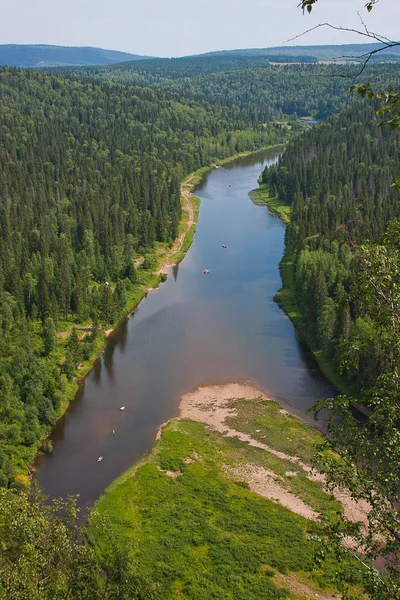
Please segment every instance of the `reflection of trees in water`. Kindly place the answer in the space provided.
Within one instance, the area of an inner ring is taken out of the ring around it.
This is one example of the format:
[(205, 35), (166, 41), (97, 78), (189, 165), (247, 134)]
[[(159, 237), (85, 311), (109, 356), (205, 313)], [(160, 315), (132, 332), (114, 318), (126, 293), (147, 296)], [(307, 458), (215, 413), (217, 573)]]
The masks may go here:
[(326, 382), (329, 385), (328, 381), (322, 373), (315, 357), (311, 351), (308, 345), (305, 341), (301, 339), (296, 331), (296, 338), (301, 358), (307, 370), (307, 372), (314, 380)]
[[(101, 374), (102, 366), (101, 359), (97, 359), (94, 363), (92, 371), (92, 379), (95, 384), (99, 385), (101, 381)], [(83, 390), (84, 386), (82, 386)]]
[(177, 265), (173, 265), (172, 269), (172, 273), (175, 281), (177, 281), (179, 269), (179, 264), (175, 264)]
[(271, 161), (276, 162), (277, 158), (280, 154), (284, 147), (278, 147), (272, 148), (255, 153), (250, 155), (246, 157), (237, 157), (238, 159), (240, 158), (240, 164), (235, 160), (228, 164), (224, 165), (224, 168), (228, 168), (236, 166), (245, 167), (250, 167), (255, 166), (259, 164), (261, 169), (265, 164), (266, 162)]
[[(126, 349), (128, 336), (128, 320), (130, 319), (126, 318), (120, 323), (113, 337), (113, 351), (117, 345), (120, 350), (121, 354), (124, 354)], [(133, 318), (133, 313), (129, 318)]]
[(114, 382), (114, 353), (117, 342), (113, 339), (111, 343), (108, 344), (104, 353), (103, 358), (103, 362), (108, 376), (111, 382)]
[[(106, 346), (103, 357), (103, 363), (109, 378), (113, 383), (114, 379), (114, 354), (117, 347), (123, 355), (126, 350), (128, 334), (128, 318), (124, 318), (108, 340)], [(133, 319), (133, 314), (129, 317)]]

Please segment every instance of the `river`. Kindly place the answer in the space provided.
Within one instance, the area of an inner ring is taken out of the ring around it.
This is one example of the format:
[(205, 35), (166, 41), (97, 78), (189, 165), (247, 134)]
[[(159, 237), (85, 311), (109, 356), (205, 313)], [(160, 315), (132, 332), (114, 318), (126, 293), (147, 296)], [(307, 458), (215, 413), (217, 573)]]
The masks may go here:
[[(253, 205), (247, 193), (257, 186), (257, 179), (264, 165), (275, 163), (280, 153), (270, 150), (241, 160), (206, 175), (196, 193), (201, 199), (200, 213), (194, 241), (184, 260), (157, 290), (149, 294), (108, 340), (105, 351), (79, 390), (74, 401), (52, 433), (53, 453), (38, 458), (36, 466), (38, 483), (51, 498), (79, 493), (81, 505), (91, 505), (112, 480), (133, 464), (150, 449), (160, 424), (177, 415), (180, 395), (202, 384), (249, 379), (293, 413), (303, 416), (316, 399), (334, 394), (333, 390), (320, 373), (312, 356), (299, 341), (290, 321), (272, 300), (281, 283), (278, 267), (284, 249), (284, 225), (264, 207)], [(210, 269), (208, 276), (203, 274), (204, 269)], [(105, 459), (97, 464), (99, 455)]]

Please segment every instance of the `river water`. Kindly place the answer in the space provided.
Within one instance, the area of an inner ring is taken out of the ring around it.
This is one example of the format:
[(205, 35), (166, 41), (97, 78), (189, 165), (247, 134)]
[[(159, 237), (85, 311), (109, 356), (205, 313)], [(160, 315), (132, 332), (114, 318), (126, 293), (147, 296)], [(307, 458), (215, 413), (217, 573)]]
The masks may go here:
[[(291, 322), (272, 300), (281, 283), (278, 267), (284, 249), (284, 225), (264, 207), (253, 205), (247, 193), (257, 186), (257, 179), (264, 166), (275, 162), (280, 154), (270, 150), (244, 159), (206, 175), (197, 191), (201, 205), (196, 235), (185, 259), (156, 291), (150, 293), (109, 339), (103, 356), (97, 361), (65, 415), (56, 426), (51, 437), (54, 448), (52, 454), (40, 457), (36, 463), (38, 483), (50, 497), (79, 494), (82, 506), (92, 504), (110, 482), (150, 450), (160, 424), (177, 415), (180, 395), (202, 384), (249, 379), (292, 412), (303, 416), (316, 399), (334, 394), (333, 390), (320, 373), (312, 357), (298, 340)], [(211, 269), (208, 275), (203, 275), (203, 269)], [(97, 464), (99, 455), (105, 459)]]

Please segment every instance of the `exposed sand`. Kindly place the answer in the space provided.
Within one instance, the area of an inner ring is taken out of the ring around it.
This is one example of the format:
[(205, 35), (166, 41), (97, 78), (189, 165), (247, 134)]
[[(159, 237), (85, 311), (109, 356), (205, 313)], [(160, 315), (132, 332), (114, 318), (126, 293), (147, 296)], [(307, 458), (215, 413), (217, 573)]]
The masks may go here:
[(161, 472), (163, 473), (170, 478), (174, 479), (178, 477), (180, 475), (182, 475), (183, 474), (179, 471), (166, 470), (160, 469), (162, 468), (158, 466), (157, 469)]
[[(251, 383), (226, 383), (228, 384), (203, 386), (199, 387), (193, 392), (188, 392), (181, 397), (179, 418), (195, 420), (204, 424), (227, 437), (235, 437), (250, 445), (264, 450), (279, 458), (292, 463), (306, 472), (308, 479), (325, 483), (325, 476), (318, 473), (298, 457), (289, 455), (256, 440), (247, 434), (231, 428), (226, 423), (227, 418), (235, 415), (236, 411), (228, 405), (233, 400), (239, 398), (252, 400), (261, 398), (268, 401), (268, 397)], [(314, 520), (318, 518), (318, 514), (294, 494), (285, 489), (279, 482), (279, 476), (258, 466), (249, 464), (233, 473), (236, 477), (240, 477), (246, 481), (251, 489), (260, 495), (280, 503), (288, 508), (293, 512)], [(335, 489), (332, 493), (343, 506), (346, 517), (353, 522), (362, 522), (366, 528), (370, 506), (365, 502), (355, 502), (346, 490)], [(297, 471), (288, 471), (287, 476), (292, 477), (297, 475)], [(161, 436), (162, 424), (158, 432), (157, 439)], [(289, 414), (285, 410), (281, 409), (281, 414)]]
[(306, 599), (313, 600), (311, 599), (320, 600), (334, 600), (340, 597), (337, 593), (333, 595), (319, 589), (318, 590), (310, 584), (302, 580), (298, 573), (293, 573), (285, 574), (278, 573), (273, 578), (274, 583), (281, 586), (289, 589), (292, 593), (296, 595), (296, 598)]
[(317, 520), (320, 515), (293, 493), (285, 489), (279, 482), (282, 478), (270, 471), (262, 467), (248, 464), (244, 467), (241, 467), (228, 472), (233, 473), (236, 477), (246, 481), (252, 491), (263, 497), (267, 498), (273, 501), (281, 504), (293, 512), (311, 520)]
[(239, 383), (229, 383), (221, 385), (202, 386), (198, 388), (193, 392), (186, 393), (182, 396), (180, 404), (180, 417), (186, 419), (191, 419), (205, 424), (227, 437), (236, 437), (254, 447), (266, 450), (279, 458), (292, 462), (308, 472), (312, 470), (310, 466), (301, 461), (299, 457), (288, 455), (254, 439), (249, 435), (229, 427), (225, 422), (228, 417), (235, 416), (236, 411), (228, 406), (231, 401), (238, 398), (242, 398), (250, 400), (261, 398), (268, 401), (267, 396), (261, 391), (251, 384)]
[(182, 209), (188, 212), (188, 219), (184, 225), (184, 230), (181, 234), (175, 241), (172, 247), (168, 252), (162, 264), (157, 271), (157, 274), (167, 274), (170, 267), (174, 266), (175, 263), (170, 263), (170, 258), (181, 249), (187, 233), (195, 222), (194, 219), (194, 209), (191, 201), (192, 191), (187, 188), (194, 175), (193, 174), (183, 182), (181, 186), (181, 195), (183, 199), (183, 204)]

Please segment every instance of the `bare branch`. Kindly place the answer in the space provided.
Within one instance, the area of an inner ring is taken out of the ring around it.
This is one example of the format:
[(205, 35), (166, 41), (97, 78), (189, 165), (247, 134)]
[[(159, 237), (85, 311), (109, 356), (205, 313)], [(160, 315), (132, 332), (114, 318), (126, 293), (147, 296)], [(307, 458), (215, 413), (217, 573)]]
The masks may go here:
[(374, 32), (364, 32), (353, 28), (349, 28), (341, 26), (335, 26), (328, 22), (324, 22), (312, 27), (293, 37), (283, 42), (283, 43), (287, 43), (295, 40), (300, 38), (309, 33), (323, 27), (328, 27), (334, 30), (348, 32), (357, 34), (379, 42), (385, 45), (392, 44), (398, 45), (400, 42), (393, 42), (384, 36), (381, 35)]
[(364, 32), (356, 29), (333, 25), (330, 23), (325, 22), (308, 29), (301, 33), (287, 40), (283, 43), (291, 42), (300, 38), (307, 34), (320, 28), (325, 27), (338, 31), (343, 31), (357, 34), (366, 37), (382, 44), (382, 47), (376, 48), (364, 54), (357, 56), (349, 56), (345, 55), (340, 58), (353, 59), (363, 59), (363, 63), (359, 72), (355, 75), (349, 75), (337, 74), (338, 77), (345, 78), (357, 78), (363, 73), (372, 57), (377, 54), (385, 50), (399, 46), (400, 46), (400, 42), (391, 40), (385, 36), (369, 30), (363, 20), (360, 14), (358, 13), (362, 24), (364, 28)]

